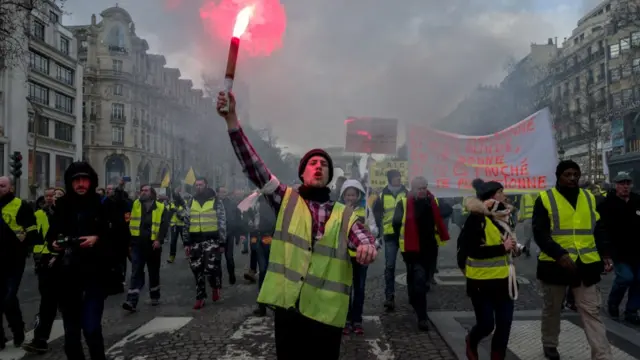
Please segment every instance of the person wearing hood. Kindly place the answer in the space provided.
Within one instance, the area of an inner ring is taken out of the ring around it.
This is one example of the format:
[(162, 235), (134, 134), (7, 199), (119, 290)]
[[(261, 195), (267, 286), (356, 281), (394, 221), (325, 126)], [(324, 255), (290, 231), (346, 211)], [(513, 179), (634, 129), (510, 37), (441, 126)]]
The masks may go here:
[(30, 247), (39, 242), (40, 235), (37, 229), (37, 223), (33, 209), (27, 202), (16, 197), (9, 177), (0, 176), (0, 208), (2, 215), (0, 219), (0, 241), (2, 248), (0, 255), (0, 350), (5, 346), (4, 328), (2, 324), (2, 314), (6, 317), (13, 336), (14, 346), (19, 347), (24, 341), (24, 323), (17, 295), (23, 275)]
[(541, 192), (535, 202), (532, 220), (534, 239), (541, 251), (538, 257), (537, 278), (541, 281), (544, 303), (541, 322), (542, 344), (545, 357), (552, 360), (560, 359), (558, 348), (561, 318), (560, 313), (567, 286), (571, 287), (591, 351), (593, 360), (612, 360), (611, 347), (607, 338), (607, 331), (600, 314), (600, 293), (598, 287), (603, 269), (610, 272), (613, 266), (609, 253), (606, 229), (596, 208), (596, 200), (594, 195), (578, 186), (581, 174), (579, 165), (571, 160), (562, 160), (556, 168), (557, 183), (552, 189)]
[[(353, 280), (352, 289), (347, 317), (347, 322), (343, 331), (346, 336), (352, 332), (358, 335), (364, 335), (364, 330), (362, 324), (362, 316), (365, 297), (365, 287), (368, 265), (361, 265), (355, 260), (356, 252), (350, 249), (351, 260), (353, 271)], [(378, 230), (373, 213), (366, 204), (366, 191), (360, 182), (353, 179), (349, 179), (344, 182), (340, 190), (339, 201), (344, 204), (353, 208), (358, 219), (370, 232), (374, 238), (378, 236)]]
[(145, 283), (145, 264), (149, 273), (149, 289), (152, 307), (159, 305), (160, 293), (160, 269), (162, 245), (168, 232), (171, 214), (157, 198), (155, 190), (149, 185), (143, 185), (140, 189), (140, 197), (133, 202), (129, 227), (131, 238), (131, 279), (126, 299), (121, 308), (130, 312), (136, 312), (141, 290)]
[[(247, 176), (267, 199), (277, 215), (276, 229), (271, 243), (268, 270), (257, 301), (275, 308), (274, 320), (276, 351), (278, 360), (296, 360), (307, 358), (330, 360), (339, 360), (342, 335), (349, 307), (349, 298), (353, 275), (349, 250), (356, 250), (356, 260), (359, 264), (366, 265), (372, 262), (377, 254), (374, 237), (357, 218), (352, 209), (330, 199), (331, 190), (328, 186), (333, 176), (333, 162), (328, 153), (321, 149), (310, 150), (301, 159), (297, 173), (304, 184), (296, 191), (278, 180), (264, 164), (240, 126), (235, 109), (236, 105), (233, 93), (220, 92), (217, 101), (218, 114), (225, 119), (233, 148)], [(244, 212), (259, 197), (257, 192), (251, 199), (245, 199), (238, 207)]]
[(608, 233), (612, 258), (614, 262), (615, 279), (609, 295), (607, 308), (610, 315), (615, 318), (620, 317), (620, 305), (628, 289), (628, 296), (624, 313), (624, 320), (635, 325), (640, 325), (640, 318), (638, 314), (640, 307), (640, 242), (636, 239), (637, 223), (640, 218), (640, 195), (632, 192), (632, 178), (627, 172), (620, 172), (614, 178), (615, 189), (597, 206), (598, 211)]
[(186, 221), (183, 236), (185, 248), (185, 253), (189, 259), (191, 269), (196, 279), (196, 301), (193, 308), (197, 310), (202, 308), (205, 304), (206, 292), (206, 279), (212, 288), (212, 302), (220, 300), (222, 283), (221, 258), (227, 243), (227, 232), (226, 214), (224, 204), (217, 196), (216, 192), (208, 186), (207, 179), (199, 178), (194, 182), (195, 194), (189, 206), (190, 210), (190, 216)]
[(106, 359), (101, 322), (104, 309), (104, 301), (107, 295), (105, 285), (108, 279), (112, 250), (108, 237), (109, 228), (111, 221), (109, 209), (102, 204), (100, 196), (96, 192), (98, 177), (94, 169), (87, 162), (73, 162), (64, 173), (66, 191), (64, 195), (56, 200), (55, 209), (46, 238), (50, 251), (60, 254), (57, 260), (62, 262), (60, 272), (60, 305), (65, 331), (64, 349), (68, 359), (84, 359), (81, 339), (83, 333), (92, 360), (102, 360)]
[(385, 275), (385, 299), (384, 306), (387, 311), (393, 311), (395, 308), (395, 272), (397, 256), (399, 248), (399, 241), (397, 235), (394, 231), (392, 222), (397, 203), (401, 199), (406, 197), (407, 193), (407, 189), (402, 183), (402, 177), (400, 172), (395, 169), (387, 171), (388, 184), (381, 192), (373, 207), (373, 211), (378, 227), (382, 229), (382, 234), (384, 242), (385, 264), (384, 277)]
[(392, 221), (393, 228), (399, 240), (399, 248), (407, 269), (407, 287), (410, 303), (414, 309), (418, 322), (418, 328), (423, 331), (428, 331), (427, 302), (427, 295), (430, 285), (432, 262), (437, 261), (438, 241), (449, 241), (449, 233), (440, 212), (437, 200), (427, 188), (427, 181), (424, 177), (420, 176), (413, 179), (411, 183), (411, 190), (408, 196), (400, 199), (396, 206)]
[(491, 360), (505, 360), (514, 312), (514, 300), (517, 296), (517, 286), (515, 282), (515, 270), (512, 266), (512, 257), (520, 255), (514, 232), (515, 225), (511, 214), (514, 208), (506, 202), (503, 185), (494, 181), (476, 183), (478, 198), (468, 199), (466, 204), (469, 214), (458, 240), (458, 266), (462, 269), (467, 281), (467, 294), (470, 298), (476, 315), (476, 324), (469, 332), (466, 338), (466, 355), (469, 360), (478, 360), (478, 346), (481, 340), (493, 333), (491, 344)]

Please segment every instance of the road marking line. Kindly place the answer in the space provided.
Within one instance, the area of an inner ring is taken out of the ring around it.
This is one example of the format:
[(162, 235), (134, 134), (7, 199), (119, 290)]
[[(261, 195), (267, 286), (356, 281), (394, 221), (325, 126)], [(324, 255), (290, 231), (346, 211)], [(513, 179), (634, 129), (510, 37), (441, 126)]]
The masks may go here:
[[(107, 352), (107, 354), (114, 357), (122, 354), (123, 348), (127, 343), (135, 341), (141, 338), (149, 339), (160, 333), (171, 333), (180, 329), (189, 323), (194, 318), (190, 317), (155, 317), (113, 345)], [(142, 360), (145, 357), (136, 357), (136, 359)]]
[[(251, 355), (254, 353), (264, 354), (272, 344), (274, 339), (273, 320), (271, 317), (252, 317), (247, 318), (231, 336), (230, 339), (235, 340), (242, 340), (240, 344), (231, 344), (227, 345), (225, 353), (219, 360), (263, 360), (267, 358), (261, 355), (259, 356)], [(265, 338), (270, 341), (264, 341)]]
[[(28, 353), (21, 348), (17, 348), (13, 345), (13, 341), (7, 341), (5, 349), (0, 351), (0, 360), (18, 360), (23, 358)], [(49, 340), (50, 343), (57, 339), (64, 335), (64, 330), (62, 320), (55, 320), (53, 324), (52, 329)], [(25, 343), (30, 342), (33, 338), (34, 334), (33, 330), (32, 330), (25, 334)]]
[(384, 330), (379, 316), (363, 316), (363, 322), (370, 322), (374, 323), (378, 331), (379, 331), (378, 338), (374, 339), (368, 339), (364, 341), (370, 346), (369, 353), (379, 360), (394, 360), (395, 358), (391, 345), (383, 338), (384, 334)]

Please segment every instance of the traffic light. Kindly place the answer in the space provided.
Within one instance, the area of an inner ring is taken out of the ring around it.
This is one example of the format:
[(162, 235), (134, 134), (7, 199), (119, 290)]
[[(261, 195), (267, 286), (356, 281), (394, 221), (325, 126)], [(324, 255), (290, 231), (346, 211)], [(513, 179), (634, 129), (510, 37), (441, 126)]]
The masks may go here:
[(21, 169), (22, 167), (22, 158), (23, 160), (21, 153), (18, 151), (14, 151), (14, 152), (10, 157), (10, 165), (11, 169), (10, 173), (15, 177), (13, 178), (17, 178), (21, 177), (22, 173)]

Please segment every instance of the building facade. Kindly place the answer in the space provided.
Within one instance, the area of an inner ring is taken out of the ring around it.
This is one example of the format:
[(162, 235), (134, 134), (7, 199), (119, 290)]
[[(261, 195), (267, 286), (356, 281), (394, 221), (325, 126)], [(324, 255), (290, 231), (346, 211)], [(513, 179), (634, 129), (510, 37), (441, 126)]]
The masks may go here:
[(117, 6), (102, 11), (99, 23), (93, 14), (89, 25), (71, 27), (79, 41), (78, 56), (85, 68), (84, 87), (84, 158), (95, 166), (102, 185), (117, 182), (121, 177), (131, 176), (131, 186), (136, 188), (142, 184), (159, 184), (168, 172), (177, 184), (192, 166), (197, 174), (209, 177), (213, 175), (214, 154), (227, 151), (220, 141), (225, 134), (223, 121), (212, 121), (216, 113), (213, 100), (205, 96), (202, 90), (194, 89), (191, 80), (181, 79), (180, 69), (166, 67), (165, 56), (148, 53), (149, 47), (146, 41), (136, 35), (135, 24), (127, 11)]
[(17, 183), (19, 195), (24, 198), (42, 194), (45, 188), (52, 186), (64, 186), (63, 173), (73, 161), (80, 160), (82, 156), (82, 88), (83, 68), (78, 62), (76, 53), (77, 43), (71, 31), (60, 23), (63, 11), (51, 2), (43, 2), (43, 6), (33, 10), (25, 19), (28, 31), (24, 35), (25, 58), (22, 63), (0, 69), (0, 169), (4, 175), (9, 173), (8, 157), (14, 152), (19, 151), (23, 157), (23, 175)]

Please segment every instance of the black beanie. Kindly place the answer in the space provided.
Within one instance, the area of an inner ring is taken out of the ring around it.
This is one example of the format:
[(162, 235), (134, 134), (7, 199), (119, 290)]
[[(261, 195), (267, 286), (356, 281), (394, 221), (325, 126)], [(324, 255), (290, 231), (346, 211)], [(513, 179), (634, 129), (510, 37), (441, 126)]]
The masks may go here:
[(582, 173), (579, 165), (575, 162), (571, 160), (563, 160), (558, 163), (555, 174), (558, 179), (562, 174), (562, 173), (568, 169), (574, 169), (578, 171), (578, 173)]
[(489, 181), (487, 182), (483, 182), (481, 186), (480, 187), (480, 191), (476, 193), (478, 194), (478, 198), (483, 201), (487, 200), (491, 198), (500, 190), (504, 188), (502, 184), (496, 181)]
[(482, 191), (482, 187), (484, 183), (483, 179), (477, 178), (473, 180), (471, 184), (476, 193), (476, 196), (479, 197)]
[(401, 173), (397, 170), (396, 169), (392, 169), (388, 171), (387, 171), (386, 175), (389, 183), (391, 182), (393, 178), (397, 177), (401, 177)]
[(320, 156), (326, 159), (328, 164), (329, 172), (328, 183), (330, 183), (333, 177), (334, 173), (333, 161), (328, 153), (322, 149), (316, 148), (318, 149), (313, 149), (307, 152), (301, 159), (299, 165), (298, 173), (301, 180), (303, 180), (303, 174), (307, 164), (310, 159), (315, 156)]

